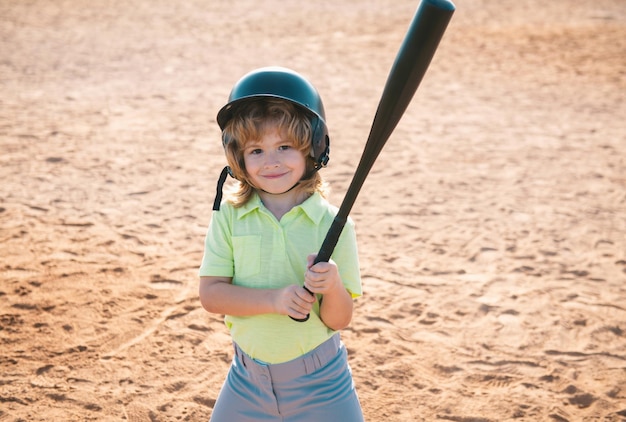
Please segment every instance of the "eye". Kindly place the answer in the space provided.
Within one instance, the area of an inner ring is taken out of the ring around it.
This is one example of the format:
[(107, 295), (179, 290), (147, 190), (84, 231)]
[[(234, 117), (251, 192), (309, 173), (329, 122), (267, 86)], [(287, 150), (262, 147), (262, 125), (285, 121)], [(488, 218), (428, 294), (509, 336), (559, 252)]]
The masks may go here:
[(253, 155), (257, 155), (262, 153), (262, 149), (258, 148), (253, 148), (249, 150), (248, 149), (248, 154)]
[(277, 148), (281, 151), (285, 151), (288, 150), (292, 148), (292, 146), (288, 144), (283, 145), (279, 146), (279, 148)]

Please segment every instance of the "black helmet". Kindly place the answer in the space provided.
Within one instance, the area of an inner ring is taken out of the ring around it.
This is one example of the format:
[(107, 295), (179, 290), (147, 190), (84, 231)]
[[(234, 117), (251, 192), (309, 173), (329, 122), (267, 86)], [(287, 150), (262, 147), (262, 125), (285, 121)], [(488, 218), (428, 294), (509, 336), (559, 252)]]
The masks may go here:
[[(311, 155), (314, 159), (316, 168), (325, 167), (329, 159), (329, 142), (328, 131), (325, 121), (325, 114), (323, 104), (320, 95), (311, 83), (295, 71), (281, 67), (264, 67), (252, 71), (242, 77), (234, 86), (229, 96), (228, 103), (217, 113), (217, 123), (223, 131), (233, 116), (233, 112), (237, 105), (250, 100), (261, 98), (278, 98), (288, 101), (303, 110), (310, 116), (312, 131), (312, 146)], [(228, 141), (223, 138), (224, 145)]]

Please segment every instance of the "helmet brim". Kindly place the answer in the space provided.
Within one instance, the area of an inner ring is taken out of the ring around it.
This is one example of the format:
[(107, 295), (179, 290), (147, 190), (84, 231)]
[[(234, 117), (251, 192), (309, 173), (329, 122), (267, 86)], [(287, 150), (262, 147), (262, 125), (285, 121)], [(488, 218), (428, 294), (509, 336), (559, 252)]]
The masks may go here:
[(222, 131), (232, 118), (237, 106), (248, 101), (264, 98), (273, 98), (285, 100), (297, 106), (307, 113), (317, 116), (325, 123), (325, 112), (319, 93), (311, 83), (295, 71), (281, 67), (265, 67), (250, 72), (242, 77), (234, 86), (230, 93), (228, 103), (220, 109), (217, 115), (217, 122)]

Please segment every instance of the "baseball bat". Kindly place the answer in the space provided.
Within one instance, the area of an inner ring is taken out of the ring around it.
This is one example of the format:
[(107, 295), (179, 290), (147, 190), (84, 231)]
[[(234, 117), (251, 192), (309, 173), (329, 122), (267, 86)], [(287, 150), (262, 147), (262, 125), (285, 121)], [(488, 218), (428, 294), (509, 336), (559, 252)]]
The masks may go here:
[[(360, 190), (375, 161), (410, 103), (432, 59), (442, 37), (455, 10), (455, 5), (449, 0), (422, 0), (418, 7), (399, 50), (389, 74), (360, 160), (346, 194), (321, 246), (314, 263), (329, 261)], [(308, 320), (309, 315), (302, 319), (293, 319), (300, 322)]]

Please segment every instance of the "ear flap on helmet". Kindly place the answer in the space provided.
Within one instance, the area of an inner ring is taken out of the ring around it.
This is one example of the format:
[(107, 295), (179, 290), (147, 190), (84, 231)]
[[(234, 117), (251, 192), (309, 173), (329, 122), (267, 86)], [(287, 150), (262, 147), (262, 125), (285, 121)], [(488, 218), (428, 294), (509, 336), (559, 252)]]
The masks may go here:
[(311, 148), (311, 155), (315, 162), (315, 168), (318, 169), (326, 166), (329, 160), (329, 145), (330, 141), (326, 124), (316, 115), (314, 115), (311, 120), (312, 133)]
[(226, 131), (222, 131), (222, 143), (223, 147), (227, 147), (225, 146), (233, 140), (233, 139), (231, 136), (226, 133)]

